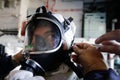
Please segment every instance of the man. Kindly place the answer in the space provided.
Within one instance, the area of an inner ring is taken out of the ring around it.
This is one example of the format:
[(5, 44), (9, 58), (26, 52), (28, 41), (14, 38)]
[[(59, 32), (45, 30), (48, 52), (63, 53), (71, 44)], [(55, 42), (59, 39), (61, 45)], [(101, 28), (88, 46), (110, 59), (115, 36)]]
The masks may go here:
[[(54, 14), (46, 10), (45, 7), (40, 7), (38, 8), (37, 8), (36, 12), (31, 18), (28, 22), (25, 29), (25, 34), (24, 47), (23, 51), (20, 52), (12, 57), (12, 61), (14, 60), (17, 65), (22, 65), (21, 69), (17, 71), (13, 71), (8, 75), (8, 79), (26, 79), (25, 75), (23, 75), (21, 74), (25, 73), (26, 74), (31, 72), (34, 74), (30, 76), (29, 75), (30, 78), (36, 76), (43, 76), (45, 79), (50, 80), (72, 80), (79, 80), (78, 77), (79, 76), (81, 76), (81, 74), (77, 76), (77, 75), (73, 72), (79, 71), (78, 67), (75, 66), (73, 62), (72, 63), (70, 59), (70, 55), (71, 51), (70, 50), (73, 44), (74, 37), (75, 33), (75, 26), (73, 22), (72, 21), (73, 19), (71, 18), (65, 19), (62, 15), (58, 14)], [(23, 76), (19, 76), (20, 74)], [(10, 71), (9, 69), (8, 73)], [(25, 72), (28, 71), (30, 72)], [(9, 67), (11, 67), (10, 65)], [(45, 76), (44, 74), (45, 72)]]

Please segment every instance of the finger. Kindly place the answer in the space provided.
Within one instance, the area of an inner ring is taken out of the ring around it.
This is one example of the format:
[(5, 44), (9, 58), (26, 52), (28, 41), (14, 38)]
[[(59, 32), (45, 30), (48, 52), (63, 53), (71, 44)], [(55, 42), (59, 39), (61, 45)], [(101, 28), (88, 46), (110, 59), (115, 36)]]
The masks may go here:
[(113, 31), (105, 34), (96, 39), (95, 43), (98, 44), (104, 41), (111, 40), (113, 40), (120, 41), (118, 36), (116, 35), (120, 34), (120, 30), (115, 30), (117, 31)]
[(82, 49), (75, 45), (73, 47), (74, 52), (78, 55), (80, 55), (81, 52), (82, 54)]
[(86, 43), (80, 43), (75, 45), (81, 49), (86, 49), (91, 46), (93, 45)]
[(114, 38), (114, 36), (112, 35), (106, 34), (101, 36), (95, 40), (95, 43), (98, 44), (104, 41), (111, 40), (115, 39)]
[(118, 45), (114, 42), (110, 41), (103, 41), (102, 44), (105, 45)]
[(75, 63), (79, 63), (79, 59), (77, 55), (73, 55), (72, 53), (71, 57), (72, 59)]
[(102, 52), (106, 52), (113, 53), (120, 55), (120, 48), (117, 44), (116, 46), (114, 45), (109, 46), (111, 45), (104, 45), (98, 48), (98, 50)]

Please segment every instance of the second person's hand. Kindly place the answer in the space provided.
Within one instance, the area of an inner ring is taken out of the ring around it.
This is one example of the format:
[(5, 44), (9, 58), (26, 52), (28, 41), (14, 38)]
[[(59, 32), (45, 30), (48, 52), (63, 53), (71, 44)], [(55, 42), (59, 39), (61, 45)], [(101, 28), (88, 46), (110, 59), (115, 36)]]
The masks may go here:
[[(119, 38), (120, 32), (119, 28), (118, 30), (116, 30), (109, 32), (105, 34), (104, 34), (98, 38), (96, 39), (95, 43), (98, 44), (102, 44), (102, 46), (98, 48), (99, 51), (104, 52), (114, 53), (120, 56), (120, 44), (116, 43), (115, 41), (119, 42), (120, 42), (120, 36)], [(116, 40), (114, 41), (112, 40)]]
[(84, 72), (87, 73), (94, 70), (107, 70), (107, 67), (104, 61), (102, 54), (93, 46), (89, 44), (85, 43), (77, 43), (79, 44), (75, 44), (73, 47), (73, 49), (76, 54), (76, 56), (73, 56), (73, 61), (77, 63), (82, 65), (84, 69)]

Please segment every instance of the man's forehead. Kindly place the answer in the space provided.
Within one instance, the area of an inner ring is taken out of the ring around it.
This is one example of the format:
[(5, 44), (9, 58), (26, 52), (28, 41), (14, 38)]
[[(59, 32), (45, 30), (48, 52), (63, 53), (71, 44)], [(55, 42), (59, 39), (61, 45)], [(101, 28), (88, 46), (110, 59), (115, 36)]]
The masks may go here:
[(45, 33), (53, 31), (52, 30), (52, 28), (50, 27), (38, 27), (40, 28), (36, 28), (35, 33)]
[(40, 29), (38, 28), (43, 29), (52, 28), (54, 26), (48, 25), (46, 26), (37, 26), (36, 30), (37, 29)]

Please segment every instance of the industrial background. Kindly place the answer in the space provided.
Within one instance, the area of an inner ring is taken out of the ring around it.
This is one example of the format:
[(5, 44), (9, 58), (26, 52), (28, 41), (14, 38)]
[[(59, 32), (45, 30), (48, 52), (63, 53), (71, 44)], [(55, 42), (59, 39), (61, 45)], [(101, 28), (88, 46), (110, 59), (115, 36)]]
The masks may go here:
[[(70, 16), (74, 18), (74, 22), (76, 26), (77, 29), (76, 30), (75, 41), (78, 42), (88, 42), (94, 44), (94, 40), (101, 35), (105, 33), (116, 29), (120, 29), (120, 4), (120, 0), (0, 0), (0, 44), (2, 44), (6, 46), (6, 52), (10, 54), (11, 55), (15, 55), (12, 53), (16, 53), (19, 51), (23, 48), (24, 38), (25, 37), (21, 35), (22, 29), (24, 29), (24, 26), (27, 20), (27, 16), (31, 14), (34, 14), (35, 9), (40, 6), (46, 6), (48, 10), (55, 12), (53, 13), (58, 13), (62, 14), (66, 18), (70, 17)], [(110, 67), (115, 68), (114, 64), (115, 60), (111, 59), (109, 63)], [(112, 55), (108, 55), (110, 56), (109, 58), (107, 54), (103, 56), (106, 57), (106, 62), (111, 58), (114, 56)]]

